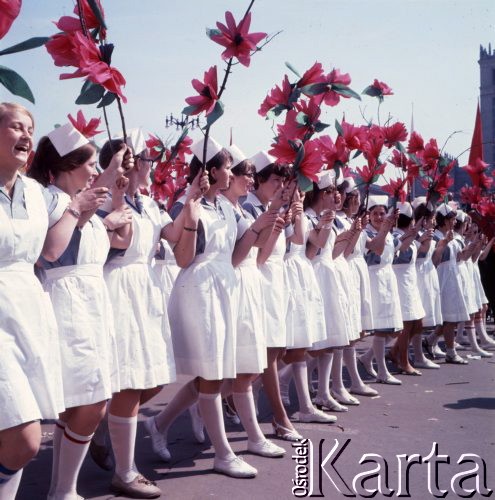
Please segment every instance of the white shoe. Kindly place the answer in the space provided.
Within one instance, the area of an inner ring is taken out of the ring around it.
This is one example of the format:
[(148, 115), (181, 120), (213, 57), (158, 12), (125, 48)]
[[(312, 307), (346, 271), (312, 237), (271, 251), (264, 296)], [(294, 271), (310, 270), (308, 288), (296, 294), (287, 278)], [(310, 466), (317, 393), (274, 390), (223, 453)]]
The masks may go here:
[(223, 405), (225, 418), (233, 424), (235, 425), (239, 425), (241, 423), (238, 415), (236, 411), (230, 404), (227, 398), (225, 398), (221, 401), (223, 401)]
[(319, 411), (324, 408), (330, 411), (339, 412), (347, 412), (348, 408), (337, 401), (330, 395), (330, 398), (326, 397), (316, 396), (312, 401)]
[(483, 358), (491, 358), (493, 355), (493, 353), (486, 351), (480, 348), (478, 349), (472, 349), (472, 352), (477, 355)]
[(197, 442), (201, 444), (205, 442), (204, 423), (202, 418), (199, 412), (199, 408), (197, 403), (195, 403), (189, 408), (189, 412), (192, 426), (193, 434)]
[(365, 384), (361, 386), (355, 387), (351, 386), (349, 390), (349, 392), (352, 394), (370, 397), (376, 396), (378, 395), (378, 391), (377, 391), (371, 387)]
[(337, 400), (340, 403), (345, 405), (356, 406), (360, 404), (359, 400), (351, 395), (346, 389), (344, 389), (338, 392), (331, 390), (331, 394), (333, 398)]
[(376, 381), (379, 383), (391, 385), (402, 385), (402, 381), (396, 378), (390, 374), (388, 374), (386, 378), (381, 378), (377, 377)]
[(248, 464), (240, 457), (234, 456), (233, 458), (227, 459), (220, 459), (215, 456), (214, 463), (214, 470), (225, 475), (236, 478), (254, 478), (257, 474), (257, 469)]
[(365, 371), (370, 377), (375, 378), (377, 377), (377, 373), (373, 367), (372, 362), (372, 361), (369, 363), (362, 360), (359, 356), (357, 359), (360, 364), (361, 364)]
[(302, 413), (304, 412), (299, 411), (299, 421), (305, 423), (334, 423), (338, 418), (333, 415), (329, 415), (315, 408), (314, 410), (307, 413)]
[(171, 459), (171, 455), (168, 449), (167, 444), (167, 440), (166, 436), (157, 429), (154, 416), (152, 416), (144, 421), (144, 425), (151, 439), (152, 447), (153, 451), (165, 462), (169, 462)]
[(479, 343), (480, 347), (484, 350), (495, 350), (495, 341), (491, 338), (488, 336), (486, 341), (482, 343), (481, 342)]
[(415, 368), (430, 369), (439, 369), (440, 365), (426, 358), (425, 357), (424, 361), (414, 361), (414, 363), (413, 364)]
[(258, 443), (248, 441), (247, 449), (251, 453), (265, 457), (272, 458), (283, 457), (287, 451), (283, 448), (278, 446), (271, 441), (266, 439)]
[(433, 346), (432, 347), (432, 351), (435, 357), (440, 358), (444, 358), (446, 357), (446, 353), (437, 345)]

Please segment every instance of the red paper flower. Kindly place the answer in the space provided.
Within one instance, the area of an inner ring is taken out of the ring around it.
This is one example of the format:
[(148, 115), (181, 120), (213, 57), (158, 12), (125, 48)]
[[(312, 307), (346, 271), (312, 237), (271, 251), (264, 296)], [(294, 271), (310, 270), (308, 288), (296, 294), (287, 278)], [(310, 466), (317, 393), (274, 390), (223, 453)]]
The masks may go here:
[(162, 153), (164, 151), (165, 147), (161, 139), (151, 134), (148, 134), (148, 139), (144, 142), (146, 143), (146, 147), (151, 150), (152, 154), (152, 156), (154, 156), (158, 153)]
[(376, 79), (374, 79), (374, 81), (372, 85), (370, 85), (379, 91), (381, 96), (389, 95), (393, 95), (392, 89), (385, 83), (380, 81)]
[(407, 152), (412, 154), (416, 154), (424, 150), (424, 143), (423, 139), (420, 134), (416, 133), (418, 132), (413, 131), (410, 136), (407, 149)]
[(487, 189), (493, 184), (493, 179), (487, 176), (485, 173), (488, 167), (488, 164), (484, 162), (479, 158), (477, 158), (475, 165), (467, 165), (463, 168), (469, 175), (474, 186), (478, 186), (483, 189)]
[(266, 116), (268, 112), (272, 109), (277, 106), (282, 106), (287, 109), (291, 109), (290, 99), (292, 92), (292, 87), (290, 83), (287, 75), (285, 75), (281, 87), (277, 86), (279, 85), (274, 86), (263, 102), (260, 107), (257, 113), (262, 116)]
[(485, 217), (488, 217), (495, 218), (495, 202), (490, 200), (488, 197), (483, 197), (476, 206), (476, 208), (481, 215)]
[(436, 139), (431, 138), (425, 146), (421, 156), (425, 163), (424, 169), (428, 171), (434, 169), (440, 157), (440, 151), (439, 151)]
[(463, 203), (472, 205), (477, 204), (481, 200), (482, 196), (481, 188), (478, 186), (463, 186), (460, 191), (461, 200)]
[[(187, 155), (191, 155), (193, 151), (189, 148), (193, 142), (192, 138), (189, 137), (189, 136), (185, 136), (176, 147), (175, 153), (179, 162), (185, 163), (185, 156)], [(174, 147), (171, 149), (174, 149), (175, 145)]]
[(303, 159), (299, 165), (298, 168), (299, 173), (303, 175), (316, 183), (318, 180), (317, 173), (319, 172), (322, 166), (322, 161), (321, 154), (318, 148), (318, 144), (316, 140), (311, 140), (304, 143), (304, 155)]
[(382, 185), (382, 190), (384, 191), (394, 198), (402, 203), (406, 202), (407, 194), (405, 190), (404, 187), (408, 179), (391, 179), (388, 184)]
[[(87, 28), (92, 29), (100, 27), (100, 23), (98, 19), (95, 15), (87, 0), (80, 0), (80, 3), (83, 17)], [(104, 18), (104, 11), (100, 0), (94, 0), (101, 13)], [(77, 3), (73, 11), (76, 15), (80, 15)]]
[(325, 82), (325, 78), (322, 66), (320, 62), (315, 62), (313, 66), (306, 71), (296, 85), (299, 88), (312, 84)]
[(185, 101), (194, 109), (188, 114), (193, 115), (198, 114), (205, 110), (207, 116), (213, 111), (218, 100), (217, 65), (210, 67), (210, 69), (204, 73), (204, 83), (197, 79), (193, 79), (191, 83), (194, 89), (198, 92), (199, 96), (192, 96), (185, 99)]
[(70, 33), (66, 34), (57, 34), (51, 37), (49, 41), (45, 45), (46, 49), (53, 59), (55, 65), (60, 67), (67, 66), (74, 66), (78, 68), (80, 56), (76, 47), (78, 43), (75, 33)]
[(22, 0), (0, 0), (0, 39), (6, 35), (10, 28), (12, 24), (19, 14), (21, 8)]
[(382, 164), (377, 164), (373, 167), (366, 165), (361, 168), (356, 168), (356, 172), (360, 177), (363, 183), (369, 185), (376, 181), (376, 178), (380, 175), (384, 173), (386, 164), (384, 163)]
[(227, 26), (219, 22), (216, 23), (218, 28), (222, 33), (218, 35), (211, 35), (210, 38), (215, 42), (227, 48), (222, 54), (222, 59), (227, 60), (233, 57), (237, 58), (241, 64), (247, 67), (250, 65), (250, 60), (251, 52), (256, 50), (256, 44), (268, 35), (265, 33), (248, 33), (251, 21), (251, 13), (248, 13), (237, 25), (231, 11), (226, 11), (225, 16)]
[(407, 136), (407, 130), (404, 124), (400, 122), (397, 122), (390, 126), (386, 126), (382, 127), (382, 131), (384, 136), (384, 144), (389, 148), (393, 147), (397, 143), (406, 140)]
[[(334, 68), (325, 78), (326, 83), (331, 84), (339, 84), (347, 86), (351, 83), (351, 78), (349, 74), (342, 74), (339, 69)], [(343, 96), (339, 94), (334, 90), (330, 87), (328, 91), (323, 94), (322, 95), (323, 102), (327, 105), (332, 106), (336, 106), (340, 102), (340, 98), (343, 97), (348, 98), (348, 96)]]
[(91, 118), (88, 123), (83, 113), (80, 109), (77, 113), (77, 117), (75, 120), (70, 113), (68, 116), (69, 120), (78, 131), (87, 138), (89, 139), (102, 132), (103, 131), (97, 129), (101, 122), (101, 119)]
[(365, 128), (355, 126), (343, 120), (340, 125), (342, 130), (342, 137), (346, 147), (350, 150), (356, 150), (360, 148), (362, 144), (366, 141), (366, 136), (367, 136)]

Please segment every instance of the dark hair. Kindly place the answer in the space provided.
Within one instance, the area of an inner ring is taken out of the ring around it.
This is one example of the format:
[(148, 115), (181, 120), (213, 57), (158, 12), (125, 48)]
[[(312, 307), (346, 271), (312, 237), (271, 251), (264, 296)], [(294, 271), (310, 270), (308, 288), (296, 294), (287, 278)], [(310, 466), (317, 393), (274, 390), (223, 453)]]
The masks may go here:
[(436, 227), (440, 227), (444, 226), (446, 221), (455, 217), (455, 212), (450, 212), (445, 216), (441, 213), (440, 212), (436, 212)]
[(433, 216), (433, 211), (429, 209), (425, 203), (421, 203), (415, 208), (414, 213), (414, 217), (417, 221), (418, 220), (422, 217), (427, 218), (431, 217), (432, 214)]
[(106, 142), (105, 143), (100, 151), (99, 156), (99, 163), (101, 168), (105, 170), (109, 165), (113, 156), (116, 152), (120, 150), (121, 145), (124, 144), (123, 139), (113, 139)]
[(412, 217), (410, 217), (404, 214), (399, 214), (397, 221), (397, 227), (400, 229), (408, 228), (412, 220), (413, 220)]
[(272, 174), (282, 177), (287, 178), (289, 177), (289, 172), (290, 168), (288, 165), (271, 163), (265, 167), (259, 172), (256, 172), (254, 178), (254, 190), (258, 189), (260, 185), (266, 182)]
[[(208, 177), (210, 185), (216, 184), (216, 180), (212, 177), (210, 173), (213, 168), (219, 169), (226, 165), (230, 161), (232, 161), (232, 157), (230, 153), (223, 147), (219, 152), (214, 155), (211, 159), (206, 162), (206, 170), (208, 173)], [(201, 160), (194, 155), (189, 166), (189, 176), (187, 177), (187, 181), (190, 185), (198, 173), (200, 171), (204, 168), (203, 164)]]
[(312, 190), (305, 193), (305, 196), (303, 202), (303, 208), (305, 209), (310, 208), (318, 202), (321, 195), (324, 191), (325, 192), (328, 188), (329, 187), (321, 189), (319, 188), (317, 183), (313, 181), (313, 188)]
[(242, 161), (230, 170), (234, 176), (239, 176), (246, 175), (255, 174), (255, 169), (254, 164), (249, 160), (247, 159)]
[(90, 143), (86, 144), (67, 154), (61, 157), (48, 137), (44, 136), (40, 140), (37, 146), (35, 155), (27, 173), (28, 176), (34, 179), (46, 187), (50, 183), (51, 177), (56, 177), (59, 173), (72, 171), (88, 161), (97, 149)]
[(344, 195), (346, 194), (346, 190), (349, 186), (350, 185), (348, 181), (346, 180), (345, 179), (342, 183), (337, 186), (337, 188), (338, 192), (342, 195)]
[[(342, 208), (345, 209), (349, 208), (349, 206), (351, 199), (358, 196), (359, 195), (359, 191), (357, 189), (353, 189), (353, 190), (347, 193), (343, 203)], [(348, 181), (343, 181), (346, 182)]]
[(463, 221), (456, 219), (454, 226), (454, 230), (456, 230), (456, 231), (460, 229), (466, 220)]

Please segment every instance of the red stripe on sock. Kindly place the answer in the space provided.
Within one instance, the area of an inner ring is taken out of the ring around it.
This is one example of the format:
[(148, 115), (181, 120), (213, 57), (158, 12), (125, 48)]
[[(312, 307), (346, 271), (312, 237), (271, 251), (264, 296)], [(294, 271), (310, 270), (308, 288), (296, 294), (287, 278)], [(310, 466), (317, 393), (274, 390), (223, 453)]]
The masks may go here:
[(90, 440), (85, 441), (79, 440), (71, 436), (65, 431), (64, 432), (64, 437), (73, 442), (77, 444), (79, 444), (83, 445), (87, 444)]

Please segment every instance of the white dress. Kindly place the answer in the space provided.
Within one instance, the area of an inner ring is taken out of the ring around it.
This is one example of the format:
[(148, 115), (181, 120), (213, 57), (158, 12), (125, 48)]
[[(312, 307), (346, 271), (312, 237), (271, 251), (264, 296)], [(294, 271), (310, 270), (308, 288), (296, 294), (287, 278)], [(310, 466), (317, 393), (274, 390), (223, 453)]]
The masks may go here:
[[(169, 327), (159, 280), (151, 265), (155, 254), (164, 220), (155, 201), (146, 196), (139, 197), (143, 205), (141, 212), (134, 202), (125, 197), (132, 211), (133, 221), (133, 232), (131, 244), (125, 251), (111, 250), (109, 258), (104, 268), (104, 275), (113, 307), (117, 344), (119, 377), (121, 390), (128, 389), (146, 389), (173, 382), (175, 378), (175, 364)], [(112, 210), (108, 207), (103, 207), (103, 212)]]
[(227, 378), (236, 378), (236, 323), (235, 316), (237, 309), (237, 281), (231, 261), (232, 253), (236, 239), (237, 224), (233, 209), (227, 205), (218, 203), (214, 206), (203, 199), (201, 204), (200, 225), (202, 229), (198, 228), (198, 242), (203, 246), (201, 254), (197, 252), (192, 263), (186, 269), (181, 269), (173, 286), (168, 308), (177, 369), (178, 374), (199, 376), (207, 380), (221, 380)]
[(162, 239), (159, 244), (159, 249), (155, 257), (153, 267), (159, 278), (161, 285), (164, 302), (165, 312), (168, 307), (168, 303), (173, 285), (176, 279), (180, 269), (177, 265), (173, 251), (166, 240)]
[[(395, 255), (396, 249), (392, 234), (388, 233), (385, 240), (385, 244), (383, 252), (380, 256), (368, 251), (366, 255), (366, 259), (368, 266), (372, 296), (372, 302), (374, 326), (375, 330), (382, 331), (394, 331), (403, 329), (403, 325), (397, 280), (392, 267), (392, 263)], [(374, 238), (378, 232), (369, 223), (366, 229), (369, 238)]]
[[(471, 259), (466, 260), (458, 260), (457, 263), (458, 269), (462, 284), (462, 291), (464, 296), (468, 311), (470, 315), (475, 314), (479, 309), (476, 294), (473, 276), (471, 272), (469, 263)], [(465, 248), (465, 242), (463, 237), (455, 232), (454, 239), (459, 243), (461, 250)]]
[(473, 263), (474, 273), (473, 275), (475, 284), (476, 292), (477, 293), (479, 297), (479, 301), (482, 305), (487, 304), (489, 303), (488, 299), (484, 290), (483, 284), (482, 284), (479, 266), (478, 261), (478, 259)]
[[(422, 319), (425, 315), (425, 311), (423, 307), (418, 287), (418, 282), (416, 268), (416, 264), (418, 249), (418, 243), (414, 240), (406, 251), (399, 250), (393, 262), (393, 268), (397, 281), (399, 293), (401, 310), (403, 321), (410, 321)], [(399, 240), (404, 234), (403, 230), (396, 228), (393, 233), (394, 238)]]
[[(266, 347), (283, 348), (287, 346), (286, 321), (286, 317), (288, 302), (286, 267), (283, 260), (286, 250), (286, 242), (284, 234), (281, 233), (270, 256), (259, 268), (263, 277), (262, 283), (264, 292), (263, 296), (267, 327), (266, 332)], [(242, 207), (256, 219), (266, 208), (253, 193), (249, 193)]]
[[(66, 205), (60, 202), (49, 212), (41, 186), (33, 180), (19, 175), (16, 181), (12, 198), (12, 207), (4, 208), (4, 204), (0, 202), (0, 400), (0, 431), (31, 421), (56, 418), (64, 410), (57, 327), (51, 303), (34, 273), (34, 265), (41, 253), (48, 228), (57, 222), (62, 215)], [(13, 212), (15, 203), (25, 206), (25, 213), (20, 216)], [(5, 191), (0, 188), (0, 197), (4, 197), (10, 201)]]
[[(326, 331), (326, 338), (323, 340), (314, 344), (312, 349), (320, 349), (345, 346), (349, 344), (351, 336), (348, 296), (341, 283), (332, 254), (336, 236), (336, 231), (332, 228), (330, 235), (326, 244), (317, 254), (312, 260), (314, 270), (323, 300), (324, 308)], [(307, 208), (305, 213), (315, 228), (319, 220), (316, 214), (311, 208)]]
[[(49, 262), (42, 258), (40, 260), (45, 271), (44, 289), (50, 294), (59, 330), (60, 348), (65, 408), (96, 403), (110, 398), (113, 392), (118, 392), (119, 386), (116, 349), (112, 307), (103, 275), (103, 267), (110, 247), (107, 232), (98, 216), (94, 214), (81, 229), (76, 228), (68, 247), (57, 261)], [(49, 190), (70, 201), (69, 196), (55, 186), (50, 186)]]
[(423, 321), (423, 327), (434, 327), (443, 323), (441, 303), (440, 289), (437, 271), (432, 261), (432, 256), (436, 246), (436, 242), (432, 239), (427, 254), (418, 253), (416, 261), (416, 265), (418, 288), (425, 314)]
[[(265, 335), (267, 326), (264, 311), (264, 303), (262, 281), (262, 276), (257, 265), (257, 255), (258, 251), (257, 247), (252, 247), (246, 258), (235, 268), (238, 286), (238, 307), (236, 313), (236, 325), (237, 329), (236, 342), (236, 371), (241, 374), (260, 373), (267, 367), (267, 349)], [(241, 208), (234, 208), (238, 227), (237, 239), (241, 238), (254, 220), (252, 216)]]
[[(455, 238), (443, 249), (441, 261), (437, 267), (437, 272), (439, 281), (443, 321), (456, 323), (462, 321), (469, 321), (469, 314), (462, 288), (463, 286), (456, 260), (458, 253), (462, 251), (461, 243)], [(436, 230), (434, 234), (434, 238), (437, 243), (444, 238), (443, 232)]]
[(306, 245), (312, 225), (303, 213), (304, 244), (300, 245), (289, 243), (289, 248), (285, 256), (287, 283), (289, 298), (286, 320), (287, 336), (287, 348), (307, 348), (326, 339), (326, 330), (323, 300), (311, 261), (306, 256)]

